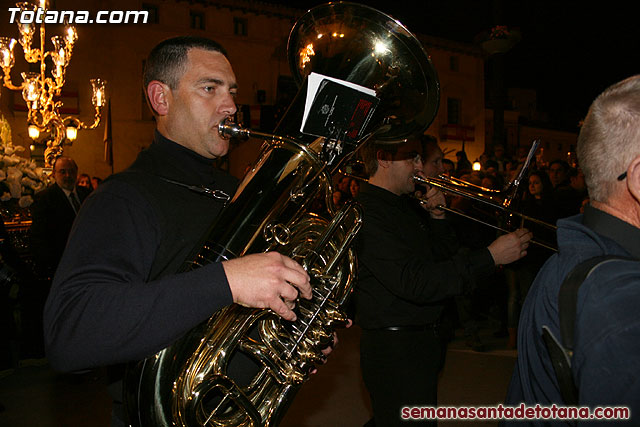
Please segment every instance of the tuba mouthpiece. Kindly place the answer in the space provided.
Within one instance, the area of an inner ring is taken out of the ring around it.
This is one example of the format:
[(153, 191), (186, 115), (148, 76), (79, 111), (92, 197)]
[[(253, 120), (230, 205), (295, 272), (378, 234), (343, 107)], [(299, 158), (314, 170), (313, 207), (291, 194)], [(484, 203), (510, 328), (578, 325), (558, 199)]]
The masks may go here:
[(242, 128), (242, 127), (234, 122), (229, 117), (219, 123), (218, 128), (219, 135), (224, 139), (236, 138), (242, 140), (247, 140), (250, 136), (250, 130)]

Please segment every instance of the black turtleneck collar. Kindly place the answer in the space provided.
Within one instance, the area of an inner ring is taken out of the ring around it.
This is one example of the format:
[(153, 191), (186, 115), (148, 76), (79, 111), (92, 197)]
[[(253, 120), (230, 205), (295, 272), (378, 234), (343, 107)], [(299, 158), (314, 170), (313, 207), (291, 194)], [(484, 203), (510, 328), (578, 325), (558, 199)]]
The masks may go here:
[(167, 138), (156, 130), (153, 143), (148, 149), (151, 156), (156, 164), (161, 170), (157, 170), (158, 174), (167, 178), (178, 180), (182, 182), (191, 183), (210, 182), (214, 177), (216, 170), (213, 163), (215, 160), (206, 158), (191, 150)]
[(387, 203), (399, 206), (403, 205), (404, 198), (382, 187), (377, 186), (366, 182), (362, 183), (359, 195), (361, 194), (365, 195), (370, 195), (375, 198), (382, 200)]
[(616, 217), (594, 207), (586, 205), (583, 219), (583, 224), (599, 234), (609, 238), (616, 242), (632, 255), (637, 258), (640, 258), (640, 229)]

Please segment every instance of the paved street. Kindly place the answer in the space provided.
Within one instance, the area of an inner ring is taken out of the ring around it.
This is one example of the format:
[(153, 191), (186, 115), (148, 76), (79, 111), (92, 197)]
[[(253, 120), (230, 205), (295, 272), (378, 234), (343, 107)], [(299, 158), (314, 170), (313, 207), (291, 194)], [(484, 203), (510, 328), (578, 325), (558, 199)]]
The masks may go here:
[[(0, 426), (80, 427), (109, 425), (110, 402), (104, 386), (104, 376), (102, 370), (80, 375), (62, 375), (54, 372), (47, 366), (26, 366), (11, 372), (4, 371), (0, 380), (0, 403), (6, 407), (0, 414)], [(360, 426), (369, 419), (370, 413), (368, 398), (360, 377), (358, 351), (359, 328), (353, 327), (339, 332), (340, 343), (328, 361), (311, 380), (307, 382), (295, 400), (282, 423), (282, 427)], [(489, 349), (486, 353), (477, 353), (467, 349), (460, 335), (450, 344), (439, 387), (439, 406), (479, 405), (483, 404), (494, 405), (503, 401), (515, 360), (516, 351), (506, 349), (506, 339), (496, 339), (491, 336), (488, 326), (482, 336)], [(445, 422), (449, 426), (461, 425), (470, 426), (469, 422)], [(495, 426), (498, 422), (486, 423), (473, 422), (473, 426), (480, 425)]]

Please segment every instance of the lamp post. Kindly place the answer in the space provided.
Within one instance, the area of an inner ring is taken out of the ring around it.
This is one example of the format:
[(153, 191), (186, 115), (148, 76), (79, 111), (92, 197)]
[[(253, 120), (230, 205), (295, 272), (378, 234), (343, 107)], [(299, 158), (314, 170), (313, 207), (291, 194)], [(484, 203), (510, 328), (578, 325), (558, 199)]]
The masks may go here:
[(505, 79), (505, 55), (520, 39), (520, 33), (516, 30), (510, 30), (507, 26), (497, 25), (489, 31), (488, 35), (485, 33), (480, 44), (482, 48), (489, 56), (489, 62), (491, 78), (489, 89), (489, 97), (493, 113), (493, 134), (491, 146), (500, 145), (505, 145), (504, 118), (504, 111), (507, 99), (507, 91), (504, 83)]

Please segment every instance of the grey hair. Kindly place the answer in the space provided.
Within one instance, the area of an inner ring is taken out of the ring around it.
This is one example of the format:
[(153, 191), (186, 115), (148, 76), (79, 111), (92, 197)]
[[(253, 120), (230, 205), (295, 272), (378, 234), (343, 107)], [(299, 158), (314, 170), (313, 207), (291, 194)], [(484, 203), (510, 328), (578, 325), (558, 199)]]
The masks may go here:
[(625, 172), (632, 159), (640, 155), (640, 74), (628, 78), (609, 87), (595, 99), (588, 112), (578, 138), (577, 152), (579, 165), (583, 170), (590, 198), (597, 201), (606, 202), (614, 195), (618, 176)]

